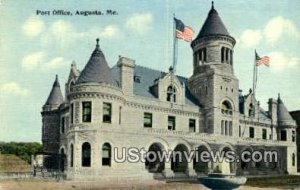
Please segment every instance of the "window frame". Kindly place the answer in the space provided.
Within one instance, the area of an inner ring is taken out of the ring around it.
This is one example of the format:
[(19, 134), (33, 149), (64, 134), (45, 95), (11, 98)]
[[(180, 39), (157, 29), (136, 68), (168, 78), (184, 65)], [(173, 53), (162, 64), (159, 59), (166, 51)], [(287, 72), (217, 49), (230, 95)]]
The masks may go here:
[(249, 127), (249, 138), (255, 138), (255, 131), (254, 127)]
[[(105, 123), (112, 123), (112, 103), (108, 102), (103, 102), (103, 106), (102, 111), (103, 111), (102, 116), (102, 122)], [(108, 110), (109, 113), (107, 114), (105, 113), (106, 109), (105, 111), (106, 108), (105, 105), (108, 105), (109, 109)], [(109, 117), (106, 117), (107, 116)], [(107, 119), (108, 118), (110, 119)]]
[[(189, 121), (189, 132), (190, 132), (194, 132), (195, 134), (196, 130), (196, 119), (194, 119), (190, 118)], [(191, 126), (191, 123), (193, 123), (193, 126)], [(193, 130), (191, 131), (191, 128), (193, 128)]]
[[(149, 112), (144, 112), (143, 123), (143, 127), (146, 128), (152, 128), (153, 122), (153, 114)], [(150, 124), (148, 127), (145, 121), (145, 119), (150, 119)], [(146, 117), (149, 116), (149, 118)]]
[[(83, 101), (82, 104), (82, 122), (86, 123), (90, 123), (92, 120), (92, 102), (90, 101)], [(85, 113), (87, 108), (88, 109), (90, 110), (90, 113)], [(86, 106), (86, 104), (89, 104), (89, 106)]]
[[(173, 131), (176, 129), (176, 117), (174, 116), (168, 116), (168, 126), (168, 130)], [(172, 124), (174, 125), (171, 126), (170, 124), (169, 126), (170, 122), (174, 122)]]

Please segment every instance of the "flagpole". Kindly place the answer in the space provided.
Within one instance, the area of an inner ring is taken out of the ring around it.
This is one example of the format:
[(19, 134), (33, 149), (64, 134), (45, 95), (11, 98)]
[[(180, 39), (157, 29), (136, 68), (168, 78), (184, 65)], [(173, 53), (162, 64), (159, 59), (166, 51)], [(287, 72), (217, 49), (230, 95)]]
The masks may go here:
[(255, 49), (254, 56), (254, 60), (253, 75), (253, 87), (252, 91), (253, 89), (253, 94), (252, 103), (254, 103), (255, 95), (256, 81), (256, 76), (257, 78), (256, 74), (257, 70), (256, 69), (256, 51)]
[(176, 32), (176, 28), (175, 17), (175, 13), (173, 13), (173, 73), (175, 73), (176, 64), (177, 60), (177, 45)]

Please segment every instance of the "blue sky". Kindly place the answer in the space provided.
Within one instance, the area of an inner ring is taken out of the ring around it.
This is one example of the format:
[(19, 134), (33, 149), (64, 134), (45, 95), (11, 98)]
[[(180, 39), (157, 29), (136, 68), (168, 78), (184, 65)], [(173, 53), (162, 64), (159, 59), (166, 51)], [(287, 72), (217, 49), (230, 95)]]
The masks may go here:
[[(111, 1), (107, 0), (87, 1), (48, 0), (43, 1), (23, 0), (0, 0), (0, 141), (41, 141), (41, 120), (40, 111), (47, 98), (56, 74), (58, 73), (62, 89), (68, 77), (71, 61), (75, 61), (78, 68), (82, 70), (95, 46), (95, 38), (100, 37), (100, 45), (110, 66), (116, 64), (119, 54), (136, 60), (136, 64), (160, 70), (167, 71), (172, 61), (172, 17), (173, 13), (187, 25), (191, 26), (197, 35), (211, 7), (211, 1), (201, 0), (182, 1), (178, 0), (149, 0), (127, 0)], [(289, 110), (295, 110), (300, 109), (300, 90), (299, 86), (300, 78), (300, 1), (290, 0), (270, 0), (266, 1), (254, 0), (240, 0), (232, 1), (216, 0), (215, 6), (229, 32), (237, 41), (234, 51), (234, 71), (240, 82), (240, 88), (246, 94), (252, 85), (252, 75), (255, 48), (260, 55), (270, 55), (270, 69), (263, 66), (259, 67), (259, 73), (257, 95), (263, 108), (267, 108), (267, 102), (270, 97), (276, 98), (279, 92)], [(192, 72), (192, 53), (189, 42), (179, 41), (177, 70), (177, 74), (189, 77)], [(103, 11), (110, 10), (118, 11), (118, 15), (110, 16), (60, 16), (56, 15), (44, 16), (36, 15), (37, 10), (51, 11), (58, 10), (72, 11), (74, 15), (76, 10), (82, 11), (97, 10)]]

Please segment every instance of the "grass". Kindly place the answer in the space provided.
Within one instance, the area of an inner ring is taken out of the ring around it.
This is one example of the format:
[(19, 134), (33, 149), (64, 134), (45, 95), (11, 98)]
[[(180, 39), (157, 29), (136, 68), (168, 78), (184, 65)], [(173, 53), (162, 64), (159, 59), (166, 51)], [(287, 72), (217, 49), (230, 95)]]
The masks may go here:
[(6, 154), (0, 154), (0, 172), (30, 172), (31, 170), (31, 166), (25, 161), (14, 155)]
[(300, 176), (286, 175), (282, 176), (268, 177), (263, 177), (249, 178), (247, 181), (246, 185), (256, 187), (280, 187), (285, 186), (285, 187), (289, 186), (294, 187), (299, 187), (300, 185)]

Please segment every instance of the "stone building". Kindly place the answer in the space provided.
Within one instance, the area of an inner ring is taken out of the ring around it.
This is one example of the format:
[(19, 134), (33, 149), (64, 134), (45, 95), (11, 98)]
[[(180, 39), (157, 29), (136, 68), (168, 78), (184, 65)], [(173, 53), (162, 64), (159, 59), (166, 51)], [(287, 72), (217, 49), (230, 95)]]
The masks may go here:
[(296, 131), (296, 136), (297, 152), (297, 171), (300, 172), (300, 155), (299, 157), (300, 153), (300, 110), (296, 110), (298, 111), (291, 111), (290, 113), (292, 117), (296, 122), (297, 126)]
[[(65, 98), (62, 94), (57, 76), (42, 112), (43, 125), (42, 134), (43, 149), (55, 163), (49, 164), (49, 167), (58, 167), (64, 171), (69, 179), (108, 179), (143, 178), (185, 176), (189, 177), (208, 173), (212, 171), (236, 173), (241, 175), (262, 174), (275, 174), (286, 173), (293, 174), (297, 172), (295, 135), (296, 125), (280, 97), (276, 100), (271, 97), (268, 102), (268, 111), (263, 110), (251, 91), (244, 96), (239, 89), (239, 81), (234, 72), (235, 64), (233, 60), (235, 40), (229, 33), (213, 5), (198, 35), (191, 44), (194, 60), (190, 65), (194, 73), (188, 78), (175, 75), (171, 68), (168, 73), (140, 66), (132, 59), (120, 56), (116, 65), (109, 69), (103, 52), (100, 48), (98, 42), (89, 60), (82, 71), (78, 70), (75, 63), (72, 63), (68, 80), (65, 86)], [(206, 162), (194, 160), (190, 161), (184, 159), (180, 162), (176, 159), (159, 161), (148, 158), (145, 163), (140, 161), (133, 163), (126, 160), (122, 162), (117, 161), (115, 157), (122, 157), (122, 148), (134, 147), (158, 153), (165, 151), (182, 152), (190, 152), (197, 148), (196, 154), (206, 151), (225, 153), (234, 150), (237, 160), (243, 151), (255, 152), (278, 151), (278, 162), (249, 162), (237, 161), (230, 163), (210, 161)]]

